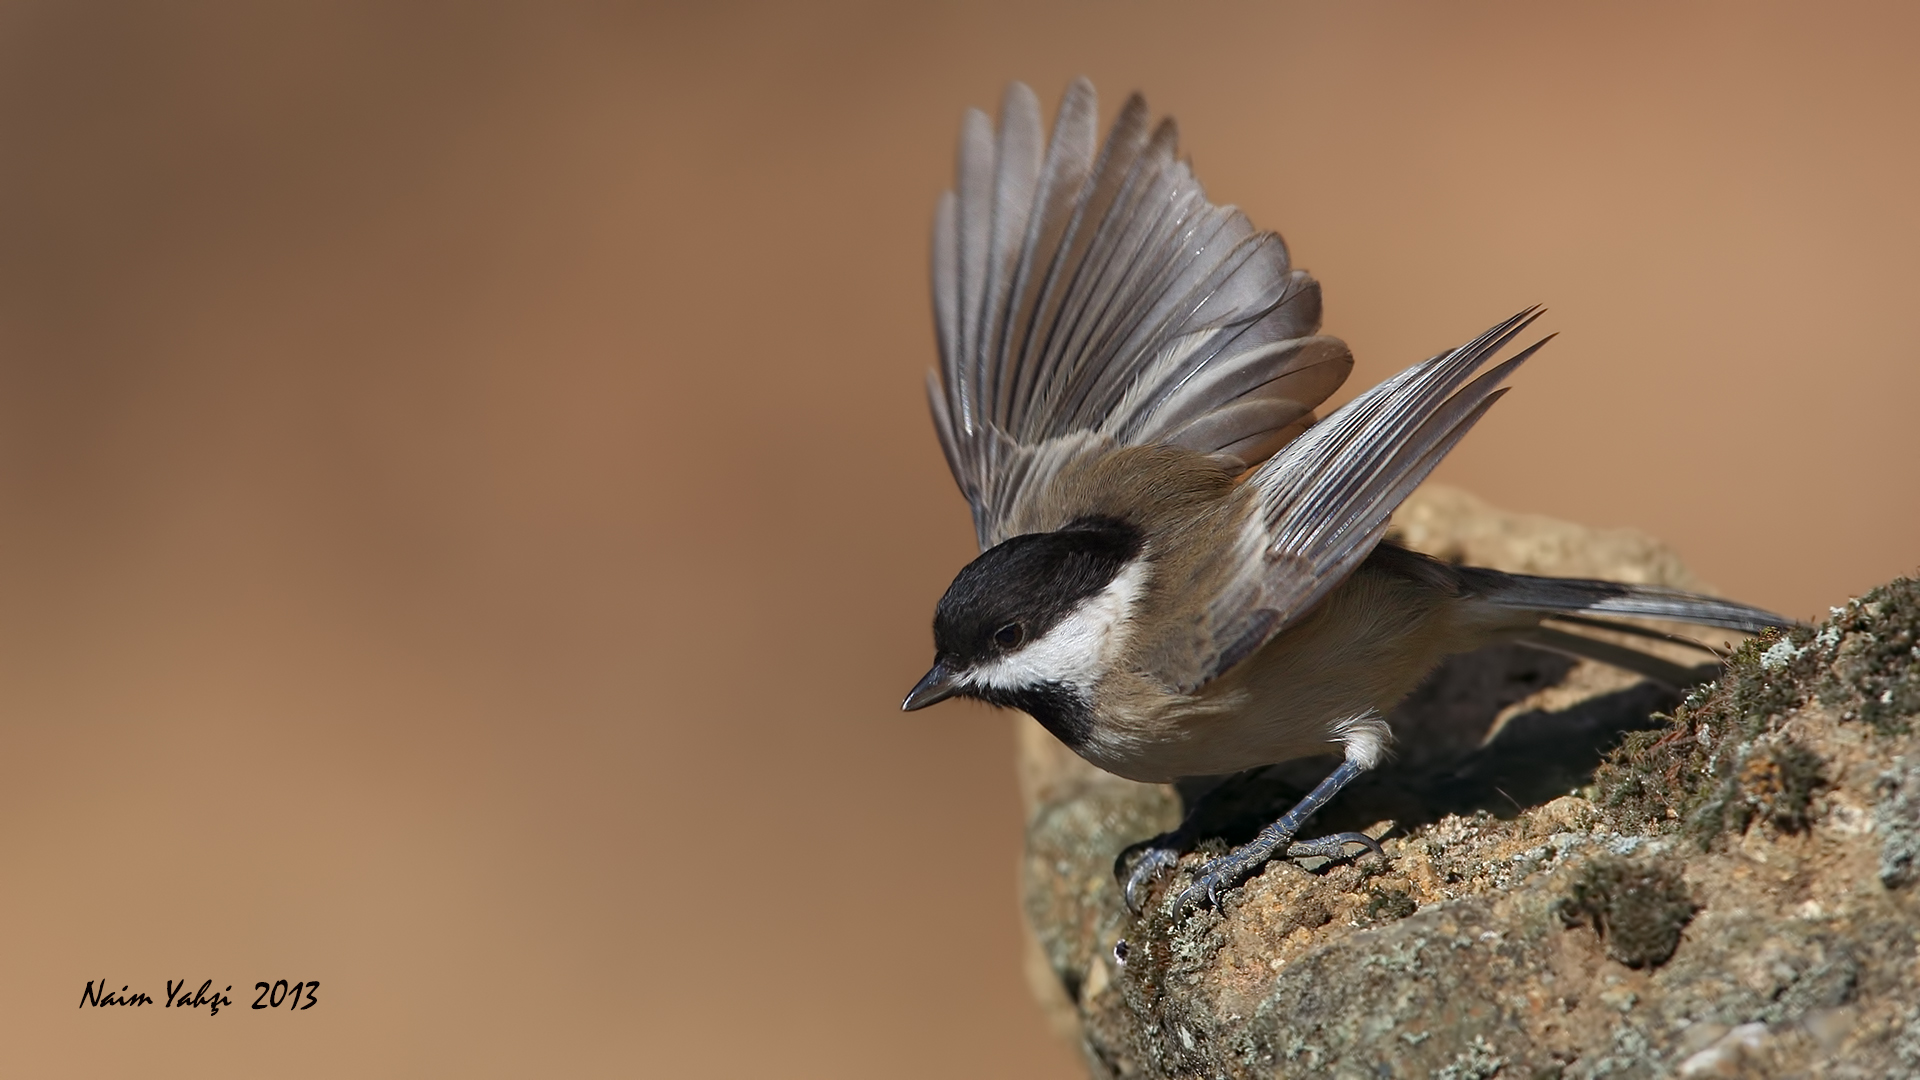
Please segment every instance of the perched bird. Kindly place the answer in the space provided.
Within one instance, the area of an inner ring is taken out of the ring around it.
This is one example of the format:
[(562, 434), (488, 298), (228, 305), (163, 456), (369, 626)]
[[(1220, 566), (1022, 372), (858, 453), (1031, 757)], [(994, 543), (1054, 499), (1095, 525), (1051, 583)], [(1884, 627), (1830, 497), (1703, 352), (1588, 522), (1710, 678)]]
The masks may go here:
[[(1671, 590), (1603, 581), (1532, 577), (1446, 564), (1384, 541), (1391, 513), (1503, 393), (1502, 383), (1544, 340), (1481, 372), (1538, 314), (1523, 310), (1466, 344), (1408, 368), (1316, 422), (1314, 410), (1345, 381), (1353, 360), (1342, 341), (1319, 334), (1320, 290), (1273, 232), (1257, 231), (1236, 208), (1212, 206), (1177, 151), (1172, 120), (1152, 125), (1143, 99), (1130, 97), (1097, 153), (1095, 90), (1083, 79), (1067, 89), (1049, 138), (1034, 93), (1017, 82), (1007, 89), (997, 130), (976, 110), (962, 124), (956, 186), (938, 204), (931, 266), (941, 368), (928, 379), (933, 422), (954, 477), (971, 506), (981, 554), (959, 572), (934, 611), (935, 663), (902, 704), (914, 711), (956, 694), (1026, 711), (1085, 760), (1122, 777), (1151, 782), (1220, 775), (1337, 750), (1345, 761), (1301, 803), (1248, 844), (1203, 866), (1174, 909), (1210, 901), (1275, 855), (1334, 855), (1375, 840), (1354, 832), (1296, 844), (1303, 820), (1381, 756), (1392, 734), (1381, 718), (1446, 656), (1506, 640), (1583, 655), (1673, 681), (1686, 677), (1680, 665), (1569, 630), (1608, 616), (1643, 616), (1753, 632), (1788, 622), (1755, 608)], [(1147, 849), (1126, 882), (1132, 906), (1179, 855), (1165, 844)]]

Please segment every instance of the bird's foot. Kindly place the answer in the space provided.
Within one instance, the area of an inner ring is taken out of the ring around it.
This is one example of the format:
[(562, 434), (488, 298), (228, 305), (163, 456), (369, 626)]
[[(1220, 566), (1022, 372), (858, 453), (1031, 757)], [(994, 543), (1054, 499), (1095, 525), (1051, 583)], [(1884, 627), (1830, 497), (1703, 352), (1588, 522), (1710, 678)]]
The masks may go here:
[[(1289, 858), (1343, 858), (1348, 845), (1357, 844), (1378, 854), (1382, 850), (1376, 839), (1358, 832), (1340, 833), (1301, 843), (1292, 842), (1302, 823), (1364, 770), (1364, 766), (1349, 758), (1281, 818), (1264, 829), (1252, 841), (1203, 865), (1192, 885), (1178, 896), (1173, 910), (1176, 921), (1203, 899), (1217, 908), (1220, 892), (1233, 887), (1282, 851)], [(1196, 811), (1177, 830), (1128, 848), (1115, 859), (1115, 876), (1123, 882), (1124, 901), (1134, 914), (1139, 915), (1153, 879), (1173, 867), (1198, 830)], [(1137, 851), (1141, 856), (1128, 873), (1126, 859)]]
[(1331, 860), (1347, 857), (1346, 845), (1359, 844), (1366, 851), (1376, 854), (1384, 854), (1383, 847), (1376, 838), (1360, 832), (1345, 832), (1318, 838), (1312, 841), (1296, 842), (1289, 846), (1286, 855), (1287, 859), (1301, 859), (1313, 857), (1323, 857)]
[[(1138, 916), (1143, 909), (1153, 881), (1173, 868), (1181, 856), (1179, 833), (1168, 833), (1124, 850), (1116, 860), (1115, 875), (1122, 885), (1123, 899), (1130, 912)], [(1137, 852), (1139, 856), (1129, 871), (1126, 866), (1126, 860)]]
[(1218, 909), (1221, 893), (1235, 886), (1262, 867), (1284, 848), (1286, 858), (1292, 859), (1313, 857), (1336, 858), (1345, 857), (1348, 845), (1361, 845), (1364, 850), (1379, 853), (1383, 850), (1377, 840), (1363, 833), (1346, 832), (1297, 843), (1290, 842), (1290, 837), (1270, 831), (1227, 854), (1211, 860), (1201, 867), (1191, 886), (1181, 893), (1174, 905), (1174, 918), (1182, 918), (1190, 908), (1205, 903)]

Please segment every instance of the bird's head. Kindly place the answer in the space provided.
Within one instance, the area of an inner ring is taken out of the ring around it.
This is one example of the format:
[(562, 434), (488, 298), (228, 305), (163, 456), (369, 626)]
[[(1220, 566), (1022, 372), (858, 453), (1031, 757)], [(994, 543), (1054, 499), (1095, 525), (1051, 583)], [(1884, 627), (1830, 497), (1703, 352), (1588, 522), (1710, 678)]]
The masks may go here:
[(1047, 723), (1045, 712), (1063, 707), (1062, 697), (1083, 697), (1105, 671), (1146, 586), (1148, 570), (1140, 529), (1112, 518), (1084, 518), (1056, 531), (1015, 536), (983, 553), (960, 571), (936, 607), (934, 620), (935, 664), (906, 697), (901, 708), (910, 711), (959, 695), (1024, 709)]

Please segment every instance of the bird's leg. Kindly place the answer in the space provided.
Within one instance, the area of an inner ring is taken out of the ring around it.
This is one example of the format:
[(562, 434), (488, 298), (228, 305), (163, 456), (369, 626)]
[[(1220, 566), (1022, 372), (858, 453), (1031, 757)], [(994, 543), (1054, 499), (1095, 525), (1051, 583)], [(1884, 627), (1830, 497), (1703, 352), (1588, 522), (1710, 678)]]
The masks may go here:
[[(1283, 850), (1288, 858), (1342, 855), (1349, 844), (1358, 844), (1377, 853), (1382, 849), (1376, 840), (1357, 831), (1337, 834), (1302, 843), (1293, 843), (1293, 838), (1305, 821), (1365, 769), (1350, 757), (1288, 812), (1246, 844), (1203, 865), (1193, 884), (1178, 897), (1173, 910), (1176, 918), (1203, 899), (1217, 907), (1221, 891), (1232, 887)], [(1127, 890), (1130, 902), (1134, 884), (1130, 879)]]
[[(1192, 801), (1191, 808), (1178, 829), (1126, 847), (1116, 858), (1113, 871), (1129, 910), (1138, 915), (1143, 908), (1152, 882), (1176, 865), (1182, 854), (1191, 849), (1207, 833), (1203, 818), (1209, 815), (1216, 800), (1224, 798), (1231, 804), (1239, 782), (1266, 771), (1257, 769), (1225, 780)], [(1287, 858), (1329, 857), (1334, 859), (1345, 855), (1347, 844), (1358, 844), (1379, 852), (1379, 843), (1361, 833), (1344, 833), (1286, 846)], [(1294, 829), (1364, 768), (1353, 764), (1350, 771), (1338, 771), (1292, 810), (1282, 821), (1292, 820)], [(1251, 850), (1281, 826), (1275, 825), (1226, 858)], [(1247, 869), (1255, 868), (1278, 851), (1277, 843)], [(1213, 860), (1208, 869), (1220, 864), (1225, 860)], [(1129, 859), (1138, 859), (1129, 867)]]

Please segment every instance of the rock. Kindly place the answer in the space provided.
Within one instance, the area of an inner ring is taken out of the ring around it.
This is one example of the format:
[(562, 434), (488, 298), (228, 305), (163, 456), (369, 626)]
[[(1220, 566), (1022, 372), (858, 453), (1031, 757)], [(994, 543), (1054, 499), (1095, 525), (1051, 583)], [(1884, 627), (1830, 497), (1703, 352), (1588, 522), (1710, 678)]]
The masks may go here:
[[(1920, 583), (1901, 579), (1848, 605), (1822, 625), (1740, 645), (1723, 676), (1684, 699), (1608, 669), (1507, 648), (1450, 661), (1396, 713), (1398, 759), (1348, 790), (1315, 820), (1319, 830), (1394, 827), (1381, 857), (1316, 867), (1276, 862), (1211, 909), (1174, 922), (1166, 907), (1205, 852), (1189, 855), (1155, 905), (1137, 919), (1125, 911), (1111, 872), (1118, 852), (1179, 822), (1182, 792), (1124, 781), (1091, 769), (1022, 717), (1020, 768), (1029, 820), (1022, 886), (1035, 946), (1034, 985), (1098, 1077), (1274, 1076), (1401, 1077), (1920, 1076), (1920, 742)], [(1459, 492), (1423, 491), (1397, 518), (1405, 541), (1431, 552), (1503, 568), (1703, 587), (1656, 541), (1491, 510)], [(1213, 829), (1222, 844), (1243, 840), (1331, 767), (1319, 760), (1228, 782)]]

